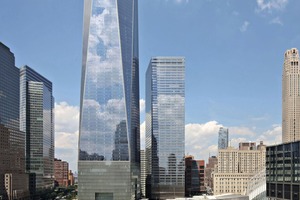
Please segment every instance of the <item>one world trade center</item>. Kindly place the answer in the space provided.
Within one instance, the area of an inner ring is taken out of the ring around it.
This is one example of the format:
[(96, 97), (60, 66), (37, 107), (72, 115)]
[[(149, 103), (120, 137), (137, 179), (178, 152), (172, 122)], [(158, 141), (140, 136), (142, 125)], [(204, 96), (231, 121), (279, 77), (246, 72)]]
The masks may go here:
[(140, 151), (139, 108), (138, 32), (137, 9), (137, 0), (84, 0), (83, 46), (81, 91), (80, 112), (79, 145), (78, 176), (78, 196), (79, 200), (116, 200), (139, 199), (139, 187)]

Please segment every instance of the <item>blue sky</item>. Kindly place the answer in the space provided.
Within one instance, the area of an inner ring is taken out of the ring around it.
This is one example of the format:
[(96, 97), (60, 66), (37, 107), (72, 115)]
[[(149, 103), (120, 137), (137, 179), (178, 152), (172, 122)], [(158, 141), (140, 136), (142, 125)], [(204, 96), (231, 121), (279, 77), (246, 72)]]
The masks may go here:
[[(216, 154), (217, 134), (218, 129), (221, 125), (229, 127), (231, 144), (235, 145), (240, 141), (247, 140), (256, 141), (263, 140), (268, 144), (281, 141), (281, 78), (284, 52), (293, 47), (300, 48), (300, 27), (297, 22), (300, 18), (300, 1), (296, 0), (139, 0), (139, 7), (140, 73), (141, 106), (145, 95), (145, 72), (151, 56), (186, 56), (186, 153), (192, 154), (199, 159), (206, 159), (209, 153)], [(78, 128), (78, 118), (81, 71), (82, 35), (82, 22), (83, 0), (25, 0), (1, 0), (0, 5), (0, 41), (7, 45), (15, 55), (17, 67), (27, 64), (53, 82), (56, 105), (56, 157), (66, 160), (70, 163), (71, 169), (76, 170), (76, 163)], [(144, 114), (142, 110), (141, 115), (142, 131), (144, 126)]]

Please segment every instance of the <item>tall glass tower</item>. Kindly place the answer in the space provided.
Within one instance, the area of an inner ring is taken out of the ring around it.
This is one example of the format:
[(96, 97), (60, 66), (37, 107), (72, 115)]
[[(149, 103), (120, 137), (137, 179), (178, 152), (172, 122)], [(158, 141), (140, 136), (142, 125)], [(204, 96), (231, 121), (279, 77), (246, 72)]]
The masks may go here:
[(220, 127), (218, 135), (218, 149), (227, 149), (229, 140), (228, 141), (229, 137), (228, 139), (229, 135), (228, 128)]
[(19, 109), (20, 97), (20, 79), (19, 77), (20, 71), (15, 65), (15, 59), (14, 55), (7, 46), (0, 42), (0, 199), (15, 199), (16, 197), (25, 198), (29, 196), (28, 189), (28, 175), (25, 174), (25, 136), (24, 132), (20, 131)]
[(297, 48), (293, 48), (286, 51), (284, 57), (284, 61), (282, 79), (282, 142), (292, 142), (300, 140), (300, 67), (299, 52)]
[[(54, 175), (54, 102), (54, 98), (52, 95), (52, 83), (47, 79), (28, 66), (23, 66), (20, 70), (20, 128), (26, 135), (26, 147), (25, 151), (26, 159), (26, 171), (29, 173), (35, 174), (36, 180), (36, 188), (39, 189), (53, 187)], [(34, 191), (30, 192), (34, 194)]]
[(176, 197), (184, 197), (185, 189), (185, 162), (184, 158), (185, 150), (185, 61), (183, 57), (153, 57), (150, 62), (146, 74), (146, 144), (147, 176), (147, 196), (151, 199), (172, 199)]
[(135, 199), (139, 197), (140, 157), (139, 106), (138, 36), (137, 17), (137, 0), (84, 0), (83, 51), (80, 116), (79, 147), (78, 174), (78, 196), (80, 200), (91, 199), (112, 199), (116, 200)]

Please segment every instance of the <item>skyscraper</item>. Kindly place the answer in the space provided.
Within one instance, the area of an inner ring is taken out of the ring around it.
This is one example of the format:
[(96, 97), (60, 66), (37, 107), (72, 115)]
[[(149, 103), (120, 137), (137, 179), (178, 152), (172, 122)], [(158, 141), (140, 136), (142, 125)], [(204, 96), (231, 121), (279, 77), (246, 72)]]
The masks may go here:
[(147, 191), (150, 184), (151, 191), (146, 192), (151, 194), (151, 199), (164, 199), (184, 196), (185, 188), (185, 166), (184, 168), (185, 137), (185, 61), (183, 57), (153, 57), (150, 61), (146, 74), (146, 156), (149, 173), (147, 182)]
[(91, 199), (108, 199), (121, 200), (138, 198), (140, 192), (139, 183), (140, 156), (139, 107), (138, 35), (137, 18), (137, 0), (84, 0), (83, 48), (82, 77), (81, 88), (79, 146), (78, 177), (78, 196), (80, 200)]
[(20, 70), (20, 128), (26, 135), (26, 147), (25, 151), (26, 159), (26, 169), (28, 173), (34, 173), (36, 178), (36, 188), (39, 189), (53, 187), (54, 175), (54, 99), (52, 92), (52, 83), (47, 79), (28, 66), (23, 66)]
[(228, 128), (220, 127), (218, 137), (218, 149), (226, 149), (228, 146)]
[(284, 57), (284, 62), (282, 78), (282, 142), (291, 142), (295, 141), (300, 140), (300, 84), (299, 86), (300, 80), (299, 51), (295, 48), (286, 51)]
[(28, 177), (25, 173), (25, 133), (20, 131), (19, 111), (20, 95), (20, 81), (19, 77), (20, 71), (15, 65), (15, 59), (14, 55), (9, 48), (0, 42), (0, 199), (15, 199), (24, 198), (29, 196), (28, 189)]
[(141, 172), (141, 186), (142, 196), (144, 196), (145, 198), (146, 194), (146, 179), (147, 175), (146, 170), (146, 161), (145, 150), (141, 150), (140, 152), (142, 153), (140, 153), (141, 157), (141, 166), (140, 164), (141, 168), (140, 170)]

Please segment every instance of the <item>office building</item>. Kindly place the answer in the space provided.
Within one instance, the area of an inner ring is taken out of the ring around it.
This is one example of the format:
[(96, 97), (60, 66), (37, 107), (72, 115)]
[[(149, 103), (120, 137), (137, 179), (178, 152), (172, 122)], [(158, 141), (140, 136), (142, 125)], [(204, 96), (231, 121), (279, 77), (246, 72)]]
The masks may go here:
[(197, 161), (195, 160), (193, 156), (189, 155), (185, 157), (185, 195), (186, 197), (190, 197), (201, 194), (200, 193), (200, 184), (199, 169)]
[[(256, 143), (254, 142), (240, 142), (239, 145), (239, 150), (256, 150)], [(260, 144), (261, 146), (261, 143)]]
[(287, 200), (289, 199), (296, 200), (300, 199), (300, 141), (292, 142), (280, 144), (278, 145), (268, 146), (266, 152), (266, 172), (267, 194), (267, 198), (270, 200)]
[(0, 42), (0, 199), (19, 199), (28, 197), (28, 175), (25, 174), (25, 136), (24, 132), (20, 131), (19, 109), (20, 97), (20, 86), (19, 69), (15, 65), (15, 59), (14, 55), (7, 46)]
[(216, 166), (217, 166), (218, 160), (216, 156), (211, 156), (210, 158), (209, 156), (208, 163), (206, 165), (205, 169), (204, 184), (205, 188), (206, 186), (206, 191), (208, 194), (212, 194), (213, 186), (213, 177), (212, 175), (215, 170)]
[(137, 0), (84, 0), (84, 7), (82, 74), (80, 110), (79, 141), (78, 178), (78, 199), (82, 200), (97, 199), (112, 199), (116, 200), (133, 199), (139, 198), (140, 192), (140, 136), (139, 129), (140, 125), (139, 120), (139, 76), (138, 45)]
[[(20, 127), (21, 131), (25, 132), (26, 138), (26, 147), (25, 151), (26, 159), (26, 171), (31, 174), (31, 177), (35, 177), (36, 181), (30, 180), (31, 188), (42, 189), (53, 187), (54, 177), (54, 103), (54, 98), (52, 94), (52, 84), (53, 83), (28, 66), (23, 66), (20, 70)], [(33, 196), (35, 191), (30, 191)], [(31, 186), (34, 182), (37, 186)]]
[(66, 187), (69, 186), (69, 166), (68, 162), (60, 160), (55, 158), (54, 163), (54, 178), (58, 185), (58, 186), (62, 187)]
[(71, 186), (75, 184), (75, 180), (74, 173), (73, 174), (72, 170), (69, 170), (68, 175), (69, 185), (71, 185)]
[(200, 182), (200, 193), (202, 194), (206, 192), (206, 188), (204, 183), (205, 181), (205, 161), (203, 160), (196, 160), (198, 168), (198, 174)]
[(151, 199), (162, 199), (178, 197), (183, 197), (185, 192), (184, 186), (185, 178), (184, 156), (185, 146), (185, 90), (185, 61), (183, 57), (153, 57), (150, 61), (146, 74), (146, 159), (150, 169), (149, 174), (150, 182), (151, 188)]
[(141, 174), (141, 190), (142, 194), (141, 194), (144, 198), (146, 195), (146, 179), (147, 175), (146, 170), (146, 161), (145, 150), (141, 150), (140, 152), (141, 158), (141, 164), (140, 162), (141, 170), (140, 168)]
[(299, 54), (298, 50), (295, 48), (286, 51), (284, 57), (284, 61), (282, 79), (282, 140), (284, 143), (289, 142), (300, 140), (300, 92), (299, 85), (300, 77)]
[[(236, 149), (232, 147), (228, 147), (227, 149), (220, 149), (218, 153), (218, 162), (216, 170), (213, 174), (214, 182), (214, 194), (234, 193), (235, 194), (244, 194), (247, 189), (247, 186), (252, 177), (260, 172), (265, 169), (265, 157), (266, 149), (261, 142), (259, 150), (256, 150), (256, 148), (245, 149)], [(240, 146), (244, 146), (241, 143)]]
[(218, 135), (218, 149), (226, 149), (228, 146), (228, 136), (229, 138), (228, 128), (220, 127)]

